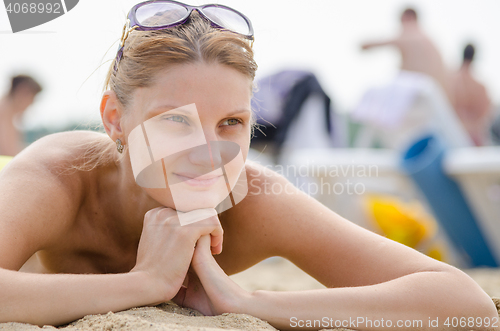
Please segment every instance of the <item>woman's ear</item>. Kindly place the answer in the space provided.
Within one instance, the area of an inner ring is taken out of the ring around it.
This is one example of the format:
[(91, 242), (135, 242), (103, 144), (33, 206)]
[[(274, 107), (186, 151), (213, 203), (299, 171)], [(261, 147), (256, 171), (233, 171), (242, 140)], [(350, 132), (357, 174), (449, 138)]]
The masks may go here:
[(123, 134), (121, 126), (122, 112), (122, 107), (114, 91), (108, 90), (103, 94), (100, 107), (100, 112), (104, 128), (107, 133), (114, 142), (119, 138), (123, 141)]

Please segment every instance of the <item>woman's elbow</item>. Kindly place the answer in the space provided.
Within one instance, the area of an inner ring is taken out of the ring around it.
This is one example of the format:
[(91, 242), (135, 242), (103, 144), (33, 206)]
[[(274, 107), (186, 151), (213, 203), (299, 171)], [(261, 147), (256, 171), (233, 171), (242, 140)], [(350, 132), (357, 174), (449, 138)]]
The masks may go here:
[(451, 286), (450, 290), (454, 292), (450, 297), (449, 303), (448, 307), (443, 307), (447, 315), (442, 317), (446, 320), (448, 317), (451, 324), (453, 318), (457, 317), (459, 322), (461, 318), (467, 321), (467, 327), (471, 327), (475, 330), (500, 330), (500, 324), (498, 312), (495, 304), (490, 296), (469, 276), (460, 270), (454, 268), (445, 272), (450, 273)]

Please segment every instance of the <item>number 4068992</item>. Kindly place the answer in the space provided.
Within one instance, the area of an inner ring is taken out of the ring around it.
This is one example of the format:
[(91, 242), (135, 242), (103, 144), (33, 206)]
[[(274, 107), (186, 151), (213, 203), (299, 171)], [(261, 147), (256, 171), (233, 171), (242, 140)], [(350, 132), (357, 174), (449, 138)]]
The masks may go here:
[(61, 4), (56, 2), (57, 3), (13, 3), (15, 4), (9, 3), (6, 9), (7, 13), (17, 13), (15, 14), (23, 13), (25, 14), (30, 13), (34, 14), (35, 13), (50, 13), (61, 14)]

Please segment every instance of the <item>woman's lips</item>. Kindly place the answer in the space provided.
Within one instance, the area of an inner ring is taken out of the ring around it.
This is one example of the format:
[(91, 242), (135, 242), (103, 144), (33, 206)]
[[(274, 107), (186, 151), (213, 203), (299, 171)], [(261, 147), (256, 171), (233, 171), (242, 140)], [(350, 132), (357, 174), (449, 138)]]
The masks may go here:
[(218, 174), (216, 175), (212, 174), (204, 175), (196, 176), (198, 175), (179, 173), (174, 173), (182, 182), (187, 184), (191, 186), (204, 187), (208, 187), (216, 183), (222, 176), (222, 174)]

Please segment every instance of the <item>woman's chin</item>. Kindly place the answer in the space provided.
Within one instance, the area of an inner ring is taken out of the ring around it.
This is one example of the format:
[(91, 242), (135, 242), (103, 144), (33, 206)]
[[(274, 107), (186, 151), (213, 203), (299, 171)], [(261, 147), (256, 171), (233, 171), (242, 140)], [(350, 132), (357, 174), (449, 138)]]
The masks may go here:
[(175, 209), (182, 212), (186, 212), (198, 209), (210, 208), (214, 208), (222, 202), (226, 198), (227, 194), (223, 195), (208, 191), (196, 191), (194, 192), (189, 192), (184, 195), (180, 196), (174, 196), (174, 201)]
[(219, 190), (176, 190), (172, 191), (167, 189), (161, 189), (143, 188), (150, 197), (162, 205), (182, 212), (187, 212), (198, 209), (210, 208), (214, 208), (218, 205), (228, 196), (227, 189), (225, 191)]

